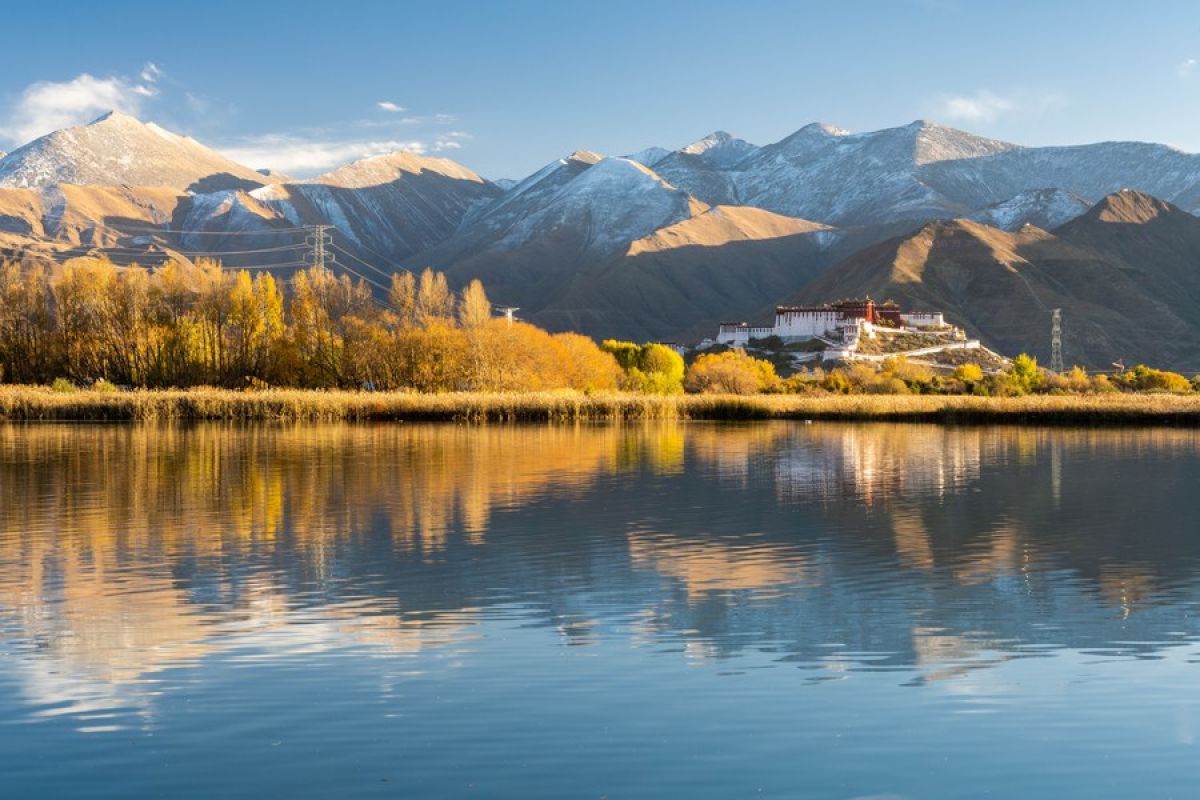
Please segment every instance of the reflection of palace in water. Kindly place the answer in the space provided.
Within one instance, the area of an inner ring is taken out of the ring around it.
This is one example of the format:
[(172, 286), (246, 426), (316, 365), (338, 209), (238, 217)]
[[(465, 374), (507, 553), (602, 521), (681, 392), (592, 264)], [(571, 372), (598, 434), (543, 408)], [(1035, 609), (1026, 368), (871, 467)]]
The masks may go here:
[[(239, 649), (257, 648), (279, 657), (358, 646), (400, 656), (436, 648), (470, 648), (495, 608), (517, 603), (532, 622), (577, 645), (620, 636), (638, 642), (680, 638), (693, 656), (721, 658), (765, 646), (788, 662), (844, 669), (831, 647), (918, 671), (930, 680), (1002, 661), (1039, 637), (1038, 626), (1069, 618), (1071, 628), (1044, 636), (1058, 646), (1095, 646), (1113, 641), (1161, 641), (1167, 631), (1188, 629), (1178, 597), (1194, 598), (1192, 577), (1200, 546), (1142, 520), (1148, 509), (1188, 508), (1200, 437), (1189, 431), (1080, 431), (781, 423), (756, 425), (665, 424), (618, 426), (0, 427), (0, 639), (34, 652), (45, 666), (20, 678), (25, 691), (74, 711), (148, 703), (140, 688), (148, 675)], [(1114, 494), (1114, 473), (1139, 474), (1138, 502)], [(980, 608), (989, 608), (994, 629), (980, 629)]]

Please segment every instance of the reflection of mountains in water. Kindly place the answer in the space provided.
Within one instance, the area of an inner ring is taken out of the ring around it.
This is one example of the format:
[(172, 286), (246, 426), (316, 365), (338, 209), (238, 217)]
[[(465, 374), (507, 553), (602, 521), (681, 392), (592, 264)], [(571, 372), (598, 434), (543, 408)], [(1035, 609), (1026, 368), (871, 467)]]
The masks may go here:
[[(913, 670), (928, 678), (1056, 647), (1152, 650), (1189, 629), (1186, 599), (1193, 600), (1197, 544), (1180, 534), (1196, 483), (1200, 434), (1187, 431), (1081, 431), (853, 425), (664, 425), (640, 427), (382, 427), (0, 428), (0, 619), (7, 636), (33, 642), (63, 673), (119, 687), (170, 664), (193, 661), (241, 643), (280, 655), (359, 645), (399, 653), (468, 644), (496, 613), (555, 630), (570, 644), (617, 636), (639, 641), (681, 640), (692, 654), (717, 658), (757, 648), (829, 675), (850, 668)], [(80, 690), (63, 683), (37, 691), (76, 699)]]

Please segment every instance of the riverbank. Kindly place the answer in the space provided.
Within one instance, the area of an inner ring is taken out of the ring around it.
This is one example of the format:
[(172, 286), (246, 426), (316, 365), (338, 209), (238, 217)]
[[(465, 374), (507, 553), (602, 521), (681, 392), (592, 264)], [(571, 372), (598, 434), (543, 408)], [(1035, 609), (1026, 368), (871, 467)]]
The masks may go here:
[(530, 393), (456, 393), (434, 394), (341, 392), (284, 390), (246, 392), (212, 389), (118, 392), (86, 391), (63, 393), (40, 387), (0, 386), (0, 421), (140, 421), (189, 420), (559, 422), (590, 420), (648, 420), (652, 419), (753, 420), (780, 419), (912, 421), (947, 423), (1075, 424), (1083, 425), (1156, 424), (1200, 426), (1200, 395), (1136, 394), (1037, 396), (1002, 398), (921, 395), (765, 395), (753, 396), (697, 395), (664, 396), (621, 393), (590, 395), (568, 392)]

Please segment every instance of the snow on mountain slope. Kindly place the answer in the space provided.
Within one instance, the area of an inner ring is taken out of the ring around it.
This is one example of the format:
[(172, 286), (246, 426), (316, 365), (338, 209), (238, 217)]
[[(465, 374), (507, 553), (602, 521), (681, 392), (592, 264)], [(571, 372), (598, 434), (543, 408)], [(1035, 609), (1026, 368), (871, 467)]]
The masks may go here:
[(517, 183), (489, 203), (477, 205), (464, 217), (461, 230), (467, 231), (467, 239), (486, 238), (506, 229), (523, 217), (540, 208), (579, 175), (603, 159), (602, 155), (586, 150), (578, 150), (563, 158), (553, 161)]
[(459, 180), (483, 184), (484, 180), (473, 171), (450, 159), (428, 157), (405, 151), (396, 152), (360, 159), (330, 172), (299, 183), (320, 184), (342, 188), (366, 188), (394, 182), (406, 176), (431, 173)]
[(540, 210), (517, 221), (495, 245), (501, 249), (509, 249), (540, 235), (569, 227), (580, 235), (583, 251), (595, 256), (610, 253), (659, 228), (686, 218), (698, 209), (687, 193), (673, 187), (651, 170), (636, 162), (619, 158), (607, 158), (595, 164), (571, 180), (550, 198)]
[(1200, 157), (1162, 145), (1133, 142), (1106, 142), (1081, 146), (1020, 148), (984, 157), (937, 163), (923, 169), (922, 178), (959, 204), (979, 207), (1004, 200), (1028, 189), (1051, 186), (1093, 202), (1124, 188), (1133, 188), (1170, 201), (1189, 211), (1200, 209)]
[(661, 158), (653, 165), (656, 172), (673, 185), (712, 205), (733, 205), (738, 203), (739, 192), (735, 183), (735, 172), (737, 165), (758, 151), (756, 146), (722, 131), (717, 131)]
[(651, 168), (657, 163), (670, 154), (672, 151), (662, 147), (652, 146), (623, 157)]
[[(279, 243), (280, 230), (315, 224), (334, 225), (334, 244), (365, 258), (368, 253), (357, 251), (357, 246), (366, 246), (371, 262), (380, 268), (441, 243), (456, 229), (469, 208), (494, 198), (501, 191), (458, 163), (444, 159), (431, 159), (409, 153), (394, 153), (364, 159), (306, 182), (272, 184), (248, 191), (237, 189), (192, 195), (178, 223), (182, 247), (189, 249), (244, 249)], [(262, 233), (262, 240), (244, 237), (249, 233)], [(233, 233), (237, 238), (221, 239), (221, 232)], [(299, 258), (298, 252), (288, 252), (287, 261)], [(301, 241), (293, 232), (291, 241)], [(269, 262), (275, 256), (262, 256)]]
[(923, 121), (918, 121), (906, 126), (855, 135), (831, 126), (811, 124), (775, 144), (765, 146), (741, 163), (732, 176), (742, 202), (793, 216), (840, 224), (869, 224), (911, 218), (955, 216), (973, 209), (957, 205), (919, 177), (922, 167), (948, 160), (975, 158), (1011, 150), (1016, 146)]
[(59, 130), (35, 140), (0, 159), (0, 187), (40, 189), (58, 184), (166, 186), (181, 190), (197, 185), (223, 189), (234, 185), (257, 186), (277, 181), (278, 177), (265, 176), (231, 160), (187, 137), (176, 135), (151, 123), (144, 123), (121, 112), (110, 112), (87, 125)]
[(308, 181), (262, 187), (249, 194), (256, 200), (272, 208), (295, 225), (322, 222), (334, 225), (345, 237), (397, 260), (441, 243), (456, 230), (469, 210), (495, 198), (502, 192), (469, 169), (448, 159), (428, 158), (404, 151), (364, 159)]
[(987, 207), (970, 215), (969, 219), (1008, 231), (1015, 231), (1028, 223), (1047, 230), (1051, 230), (1085, 213), (1091, 204), (1077, 196), (1059, 189), (1048, 188), (1021, 192), (1005, 201)]
[(684, 154), (698, 156), (708, 165), (718, 168), (732, 168), (759, 149), (757, 147), (724, 131), (716, 131), (701, 139), (686, 146), (679, 151)]
[(446, 268), (453, 283), (462, 283), (480, 277), (497, 298), (519, 298), (524, 307), (533, 311), (554, 300), (581, 271), (623, 253), (632, 241), (706, 210), (706, 206), (668, 183), (649, 168), (626, 158), (606, 158), (584, 151), (552, 163), (467, 218), (458, 232), (448, 242), (423, 254), (410, 265), (429, 264)]

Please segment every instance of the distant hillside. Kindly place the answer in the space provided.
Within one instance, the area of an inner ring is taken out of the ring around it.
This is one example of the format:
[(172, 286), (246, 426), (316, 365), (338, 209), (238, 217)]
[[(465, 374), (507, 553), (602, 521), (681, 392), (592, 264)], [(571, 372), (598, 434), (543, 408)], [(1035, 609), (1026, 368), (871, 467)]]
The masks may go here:
[(794, 296), (790, 302), (821, 302), (842, 297), (868, 295), (880, 299), (893, 299), (907, 307), (944, 310), (949, 321), (965, 327), (991, 347), (1005, 353), (1028, 351), (1045, 360), (1049, 357), (1049, 308), (1063, 308), (1065, 360), (1093, 367), (1107, 367), (1115, 358), (1150, 362), (1181, 369), (1200, 370), (1200, 319), (1193, 310), (1200, 295), (1200, 271), (1195, 266), (1200, 249), (1200, 220), (1161, 200), (1128, 190), (1105, 197), (1082, 216), (1051, 233), (1031, 225), (1010, 233), (965, 219), (930, 223), (916, 232), (869, 247), (836, 264)]

